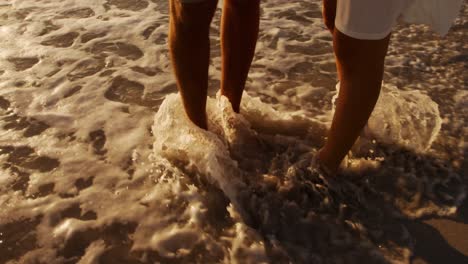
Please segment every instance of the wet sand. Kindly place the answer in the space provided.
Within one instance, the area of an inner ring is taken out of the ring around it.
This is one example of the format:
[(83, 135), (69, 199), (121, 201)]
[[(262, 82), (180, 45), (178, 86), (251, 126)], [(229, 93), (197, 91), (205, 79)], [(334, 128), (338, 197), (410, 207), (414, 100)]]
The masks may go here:
[(409, 231), (416, 240), (415, 255), (412, 263), (416, 264), (431, 263), (439, 264), (446, 263), (466, 263), (468, 259), (468, 204), (465, 200), (464, 205), (460, 208), (457, 216), (453, 219), (442, 219), (438, 218), (409, 223), (406, 225)]
[[(329, 125), (336, 80), (331, 40), (321, 21), (320, 1), (264, 1), (258, 48), (247, 85), (250, 107), (245, 106), (242, 118), (218, 107), (217, 131), (207, 135), (189, 126), (176, 107), (164, 99), (176, 91), (167, 52), (167, 27), (168, 13), (166, 0), (118, 0), (72, 1), (0, 0), (0, 263), (94, 263), (168, 263), (261, 262), (333, 263), (340, 262), (406, 263), (412, 253), (414, 263), (468, 263), (468, 201), (452, 214), (467, 186), (466, 171), (467, 84), (468, 44), (464, 40), (468, 31), (468, 6), (465, 1), (461, 16), (446, 38), (438, 38), (425, 27), (400, 25), (395, 29), (385, 71), (386, 95), (406, 107), (406, 98), (416, 105), (412, 110), (392, 108), (384, 103), (380, 108), (385, 122), (404, 131), (388, 144), (374, 144), (369, 134), (362, 137), (369, 142), (350, 159), (358, 166), (352, 179), (345, 178), (344, 194), (338, 194), (309, 168), (311, 156), (323, 142), (325, 127)], [(212, 54), (209, 95), (214, 97), (219, 87), (220, 58), (218, 9), (211, 32)], [(165, 142), (176, 150), (191, 137), (198, 138), (189, 150), (179, 151), (174, 161), (162, 155)], [(211, 150), (216, 156), (211, 163), (201, 156), (207, 151), (200, 142), (213, 144)], [(178, 123), (155, 116), (164, 102), (164, 108)], [(385, 131), (376, 125), (373, 136)], [(225, 164), (238, 164), (240, 169), (235, 170)], [(181, 130), (189, 136), (180, 141)], [(207, 173), (217, 168), (217, 175)]]

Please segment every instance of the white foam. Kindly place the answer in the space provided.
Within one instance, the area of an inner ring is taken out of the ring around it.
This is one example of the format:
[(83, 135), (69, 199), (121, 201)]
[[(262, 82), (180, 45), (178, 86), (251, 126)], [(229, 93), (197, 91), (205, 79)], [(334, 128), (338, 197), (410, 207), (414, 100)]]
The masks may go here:
[[(256, 229), (249, 225), (250, 210), (259, 209), (252, 214), (268, 224), (294, 213), (309, 215), (304, 221), (322, 217), (321, 213), (309, 213), (295, 207), (300, 199), (289, 202), (287, 193), (294, 197), (299, 192), (292, 190), (303, 183), (294, 178), (308, 173), (311, 158), (316, 149), (322, 146), (332, 107), (331, 100), (336, 82), (330, 35), (322, 24), (319, 1), (267, 1), (262, 4), (261, 32), (240, 115), (234, 114), (225, 98), (209, 98), (210, 132), (200, 130), (187, 120), (177, 95), (164, 96), (175, 92), (175, 83), (171, 70), (167, 45), (168, 17), (167, 0), (150, 0), (146, 8), (136, 11), (123, 9), (111, 4), (106, 10), (106, 0), (60, 1), (38, 0), (0, 0), (0, 106), (0, 131), (1, 161), (0, 176), (0, 226), (13, 227), (25, 232), (24, 240), (11, 235), (0, 237), (19, 263), (100, 262), (102, 257), (117, 258), (147, 255), (147, 261), (162, 262), (167, 259), (151, 259), (151, 251), (169, 258), (200, 257), (202, 262), (253, 263), (269, 262), (268, 246), (285, 250), (289, 238), (274, 238), (260, 232), (275, 232), (266, 225)], [(389, 90), (377, 110), (379, 117), (388, 120), (390, 131), (382, 130), (375, 118), (375, 126), (370, 126), (372, 136), (420, 150), (427, 149), (437, 135), (437, 107), (423, 93)], [(403, 88), (437, 90), (440, 85), (435, 80), (444, 80), (451, 85), (441, 85), (448, 91), (456, 90), (460, 76), (433, 74), (427, 84)], [(452, 50), (450, 56), (458, 54), (456, 45), (432, 40), (416, 44), (411, 48), (439, 56), (444, 45)], [(397, 68), (414, 61), (415, 70), (427, 70), (427, 60), (389, 54), (390, 66)], [(368, 161), (351, 159), (357, 172), (381, 168), (384, 158), (378, 157)], [(461, 116), (438, 105), (449, 129), (456, 123), (463, 128)], [(329, 207), (334, 198), (323, 184), (317, 182), (312, 197), (325, 199)], [(327, 261), (331, 256), (320, 255), (312, 249), (298, 252), (308, 260)], [(210, 72), (212, 80), (219, 80), (220, 56), (213, 56)], [(449, 214), (454, 205), (436, 205), (430, 207), (431, 212)], [(397, 31), (394, 36), (419, 36), (418, 27), (410, 27), (407, 32)], [(464, 105), (466, 94), (459, 92), (453, 96), (459, 110)], [(437, 62), (436, 68), (448, 74), (458, 68)], [(422, 214), (427, 207), (424, 201), (409, 208)], [(437, 140), (442, 146), (449, 146), (453, 139), (439, 136)], [(53, 42), (54, 38), (71, 33), (74, 38)], [(321, 238), (317, 231), (303, 241)], [(62, 14), (84, 7), (81, 14)], [(391, 75), (392, 84), (401, 80), (400, 75)], [(460, 152), (465, 146), (460, 143), (451, 150)], [(217, 12), (213, 27), (219, 24), (221, 14)], [(391, 48), (398, 49), (406, 47), (402, 41)], [(25, 132), (35, 129), (40, 131), (26, 137)], [(213, 44), (219, 41), (219, 33), (212, 36)], [(290, 231), (299, 226), (291, 225), (284, 228)], [(326, 223), (319, 223), (320, 230), (327, 228)], [(463, 26), (467, 18), (462, 18), (457, 23)], [(290, 249), (301, 248), (294, 242)], [(398, 120), (397, 115), (410, 117)], [(82, 78), (70, 78), (80, 73)], [(392, 254), (383, 254), (390, 260)], [(418, 138), (413, 143), (410, 136)]]
[(420, 91), (404, 91), (398, 90), (395, 86), (384, 84), (382, 90), (379, 100), (365, 130), (365, 134), (372, 137), (376, 137), (379, 141), (389, 144), (398, 144), (418, 152), (423, 152), (430, 148), (440, 132), (442, 121), (440, 116), (438, 104), (434, 102), (431, 98)]
[[(363, 136), (371, 140), (376, 139), (380, 142), (385, 144), (402, 146), (417, 152), (424, 152), (430, 148), (432, 144), (436, 139), (441, 129), (442, 124), (438, 104), (433, 101), (430, 97), (418, 90), (410, 90), (408, 91), (400, 90), (395, 86), (383, 83), (380, 95), (374, 110), (363, 132)], [(337, 94), (332, 100), (334, 105), (339, 91), (339, 82), (336, 86)]]

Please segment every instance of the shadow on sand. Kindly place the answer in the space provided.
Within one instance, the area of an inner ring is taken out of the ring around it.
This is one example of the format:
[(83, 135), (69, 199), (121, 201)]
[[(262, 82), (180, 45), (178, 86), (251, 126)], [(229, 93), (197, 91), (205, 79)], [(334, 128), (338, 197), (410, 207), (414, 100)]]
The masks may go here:
[[(465, 184), (459, 172), (448, 163), (428, 155), (421, 154), (402, 148), (379, 145), (374, 148), (372, 157), (360, 157), (372, 159), (379, 157), (384, 158), (378, 167), (361, 168), (352, 172), (347, 172), (334, 179), (323, 178), (307, 161), (311, 160), (310, 154), (299, 152), (297, 147), (285, 146), (273, 150), (277, 152), (271, 160), (261, 162), (268, 165), (266, 170), (249, 171), (247, 180), (251, 189), (243, 193), (243, 205), (248, 214), (244, 220), (263, 235), (270, 259), (275, 263), (334, 263), (339, 260), (348, 263), (389, 263), (388, 259), (403, 261), (408, 261), (412, 258), (422, 259), (429, 263), (468, 263), (468, 258), (452, 247), (437, 229), (422, 221), (435, 217), (453, 219), (456, 208), (460, 207), (457, 220), (466, 223), (467, 218), (466, 201), (460, 208), (465, 195)], [(238, 159), (241, 169), (244, 163), (252, 164), (252, 156), (247, 162)]]

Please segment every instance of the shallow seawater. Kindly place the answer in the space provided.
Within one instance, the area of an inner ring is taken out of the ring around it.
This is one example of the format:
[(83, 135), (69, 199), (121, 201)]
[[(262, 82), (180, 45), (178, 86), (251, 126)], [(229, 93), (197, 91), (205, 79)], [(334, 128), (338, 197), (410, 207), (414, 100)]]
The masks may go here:
[(423, 26), (399, 25), (393, 34), (387, 62), (382, 96), (368, 125), (347, 159), (342, 175), (336, 180), (326, 179), (315, 170), (312, 161), (317, 150), (324, 142), (333, 111), (337, 81), (330, 35), (322, 25), (320, 1), (265, 1), (262, 5), (261, 31), (240, 114), (233, 113), (226, 99), (218, 95), (220, 68), (219, 27), (220, 9), (215, 17), (211, 32), (212, 50), (208, 107), (209, 131), (200, 130), (186, 120), (172, 75), (167, 46), (168, 5), (166, 0), (70, 0), (58, 1), (36, 0), (0, 0), (0, 263), (408, 263), (414, 248), (414, 240), (401, 222), (430, 215), (453, 215), (465, 195), (467, 100), (467, 54), (468, 8), (466, 4), (448, 36), (440, 39)]

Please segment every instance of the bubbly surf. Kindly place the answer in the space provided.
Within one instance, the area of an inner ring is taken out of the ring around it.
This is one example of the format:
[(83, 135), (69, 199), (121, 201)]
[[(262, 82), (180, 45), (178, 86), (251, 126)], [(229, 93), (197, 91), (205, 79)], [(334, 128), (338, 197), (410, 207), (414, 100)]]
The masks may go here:
[(208, 104), (209, 130), (205, 132), (190, 123), (184, 113), (171, 71), (167, 45), (168, 1), (156, 0), (96, 0), (92, 1), (0, 0), (0, 212), (0, 262), (13, 263), (205, 263), (363, 263), (408, 263), (414, 248), (412, 239), (401, 220), (432, 215), (452, 215), (464, 196), (463, 173), (466, 127), (466, 45), (461, 39), (468, 29), (468, 11), (466, 3), (450, 34), (442, 39), (435, 36), (424, 26), (400, 25), (393, 34), (381, 97), (367, 127), (345, 163), (343, 172), (337, 180), (328, 179), (314, 169), (313, 157), (324, 141), (332, 115), (337, 82), (330, 36), (322, 25), (320, 1), (265, 1), (262, 5), (261, 31), (256, 54), (239, 115), (234, 113), (225, 98), (217, 94), (220, 72), (219, 9), (212, 27), (212, 55)]

